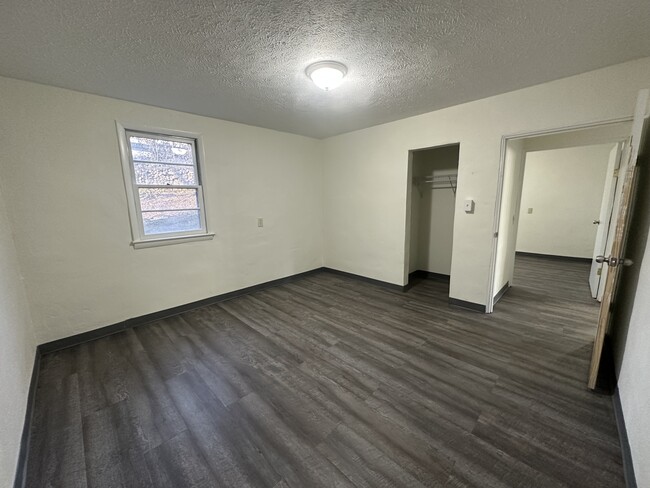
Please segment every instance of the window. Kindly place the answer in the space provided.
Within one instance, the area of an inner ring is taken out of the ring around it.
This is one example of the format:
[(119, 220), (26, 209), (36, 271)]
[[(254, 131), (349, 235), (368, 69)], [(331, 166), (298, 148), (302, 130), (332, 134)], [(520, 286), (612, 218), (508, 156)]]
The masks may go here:
[(134, 247), (146, 247), (183, 241), (210, 238), (214, 235), (207, 232), (202, 184), (201, 163), (198, 157), (199, 136), (190, 137), (182, 135), (125, 129), (118, 125), (127, 194), (130, 208)]

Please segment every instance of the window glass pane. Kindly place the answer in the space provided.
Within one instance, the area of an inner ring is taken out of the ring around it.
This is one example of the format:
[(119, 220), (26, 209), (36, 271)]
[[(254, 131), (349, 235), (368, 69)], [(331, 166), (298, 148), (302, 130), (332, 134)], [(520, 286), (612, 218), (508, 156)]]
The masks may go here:
[(140, 205), (142, 211), (161, 210), (194, 209), (198, 208), (198, 191), (195, 189), (181, 189), (169, 187), (169, 188), (139, 188)]
[(193, 185), (197, 184), (196, 178), (196, 174), (194, 166), (147, 163), (136, 163), (134, 165), (136, 180), (136, 184), (157, 185)]
[(145, 235), (169, 233), (188, 231), (195, 231), (201, 229), (199, 211), (197, 210), (189, 211), (150, 212), (142, 213), (144, 231)]
[(129, 136), (129, 142), (131, 147), (132, 155), (134, 161), (142, 161), (161, 162), (190, 165), (193, 165), (193, 146), (189, 143), (147, 137)]

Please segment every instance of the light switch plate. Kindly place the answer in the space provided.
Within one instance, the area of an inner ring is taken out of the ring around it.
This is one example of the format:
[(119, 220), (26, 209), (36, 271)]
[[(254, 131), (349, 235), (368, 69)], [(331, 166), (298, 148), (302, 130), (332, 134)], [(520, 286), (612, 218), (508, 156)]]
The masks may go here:
[(464, 203), (464, 211), (467, 213), (474, 213), (475, 204), (474, 200), (470, 199), (466, 199)]

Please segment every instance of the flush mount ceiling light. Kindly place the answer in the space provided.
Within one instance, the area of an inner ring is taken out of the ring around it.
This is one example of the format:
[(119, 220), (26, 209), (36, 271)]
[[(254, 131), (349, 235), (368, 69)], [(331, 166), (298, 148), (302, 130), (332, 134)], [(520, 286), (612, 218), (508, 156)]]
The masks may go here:
[(316, 86), (326, 91), (332, 90), (340, 85), (347, 72), (346, 66), (341, 63), (334, 61), (323, 61), (314, 63), (307, 67), (306, 72), (307, 76), (313, 81)]

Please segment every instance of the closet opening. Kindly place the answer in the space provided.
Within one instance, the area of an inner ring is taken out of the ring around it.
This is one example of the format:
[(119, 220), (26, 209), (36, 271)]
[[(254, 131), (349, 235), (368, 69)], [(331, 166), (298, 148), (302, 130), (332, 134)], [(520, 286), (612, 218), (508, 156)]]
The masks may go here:
[(415, 286), (425, 280), (433, 280), (449, 283), (451, 272), (454, 220), (459, 161), (460, 143), (441, 146), (411, 150), (409, 154), (409, 180), (406, 245), (405, 280), (409, 286)]

